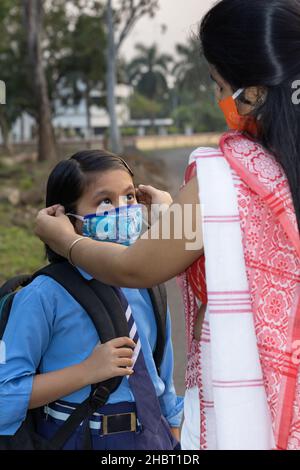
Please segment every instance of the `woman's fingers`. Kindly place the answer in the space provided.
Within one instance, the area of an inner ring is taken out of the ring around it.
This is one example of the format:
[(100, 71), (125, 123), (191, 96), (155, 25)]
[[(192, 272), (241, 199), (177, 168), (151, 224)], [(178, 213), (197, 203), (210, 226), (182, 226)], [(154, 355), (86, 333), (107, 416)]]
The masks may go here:
[(43, 209), (38, 212), (38, 215), (41, 216), (55, 216), (55, 214), (59, 207), (62, 207), (59, 205), (55, 205)]
[(36, 218), (35, 225), (35, 234), (44, 242), (51, 247), (54, 251), (62, 256), (66, 256), (67, 251), (71, 241), (74, 239), (75, 233), (74, 227), (67, 216), (64, 213), (64, 208), (60, 205), (56, 205), (40, 210)]
[(157, 190), (158, 192), (159, 190), (150, 185), (139, 185), (138, 188), (138, 190), (142, 193), (146, 195), (153, 196), (151, 195), (156, 194)]
[(57, 217), (64, 215), (65, 215), (65, 208), (63, 206), (59, 205), (60, 206), (56, 206), (55, 215)]
[(138, 190), (139, 190), (139, 194), (141, 194), (140, 199), (147, 201), (150, 201), (151, 204), (156, 205), (161, 205), (165, 204), (165, 205), (169, 206), (173, 203), (171, 195), (168, 192), (162, 191), (150, 185), (139, 185)]

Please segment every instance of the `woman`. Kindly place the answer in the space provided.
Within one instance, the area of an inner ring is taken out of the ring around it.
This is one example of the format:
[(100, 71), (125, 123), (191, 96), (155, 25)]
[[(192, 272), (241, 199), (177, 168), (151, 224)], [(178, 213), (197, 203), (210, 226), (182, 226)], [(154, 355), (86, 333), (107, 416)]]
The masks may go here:
[[(117, 285), (146, 287), (184, 273), (180, 277), (187, 317), (188, 349), (187, 391), (185, 399), (185, 420), (182, 443), (184, 449), (300, 449), (299, 323), (300, 319), (300, 138), (300, 110), (293, 99), (294, 83), (300, 71), (297, 59), (300, 51), (300, 4), (293, 0), (271, 0), (265, 3), (258, 0), (223, 0), (208, 12), (201, 24), (200, 38), (204, 54), (208, 62), (212, 78), (217, 83), (217, 97), (231, 131), (223, 135), (218, 149), (198, 149), (191, 156), (184, 186), (171, 207), (141, 240), (129, 249), (78, 239), (60, 207), (48, 208), (40, 213), (37, 220), (37, 234), (57, 251), (105, 282)], [(178, 209), (184, 210), (184, 205), (190, 205), (190, 213), (195, 230), (193, 239), (186, 235)], [(170, 212), (176, 212), (177, 217), (171, 219), (170, 238), (166, 239), (158, 228), (170, 219)], [(160, 203), (160, 193), (149, 188), (153, 203)], [(200, 211), (202, 216), (202, 224), (195, 221)], [(178, 237), (178, 228), (183, 228), (183, 237)]]

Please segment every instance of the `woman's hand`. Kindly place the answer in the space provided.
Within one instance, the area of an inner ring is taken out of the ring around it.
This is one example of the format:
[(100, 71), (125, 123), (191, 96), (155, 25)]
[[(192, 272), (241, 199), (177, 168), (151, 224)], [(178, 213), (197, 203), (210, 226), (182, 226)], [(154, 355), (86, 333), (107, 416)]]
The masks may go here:
[(132, 369), (133, 363), (132, 357), (136, 344), (130, 338), (124, 337), (120, 337), (112, 340), (106, 343), (97, 345), (90, 357), (84, 361), (83, 365), (86, 382), (89, 385), (98, 383), (114, 377), (125, 376), (134, 374)]
[(173, 200), (171, 196), (168, 192), (162, 191), (149, 185), (139, 185), (137, 191), (137, 199), (139, 203), (144, 205), (147, 207), (148, 213), (149, 221), (151, 221), (151, 225), (158, 219), (159, 213), (163, 211), (168, 209), (171, 204), (172, 204)]
[(57, 253), (65, 257), (67, 253), (67, 249), (77, 236), (74, 227), (67, 216), (65, 216), (65, 212), (63, 207), (59, 205), (56, 205), (42, 210), (38, 213), (35, 224), (35, 234), (44, 242), (49, 246)]
[(148, 185), (139, 185), (137, 191), (137, 196), (139, 203), (144, 204), (147, 206), (151, 206), (153, 204), (157, 204), (159, 205), (166, 204), (169, 206), (172, 204), (173, 200), (171, 196), (168, 192), (162, 191), (152, 186)]

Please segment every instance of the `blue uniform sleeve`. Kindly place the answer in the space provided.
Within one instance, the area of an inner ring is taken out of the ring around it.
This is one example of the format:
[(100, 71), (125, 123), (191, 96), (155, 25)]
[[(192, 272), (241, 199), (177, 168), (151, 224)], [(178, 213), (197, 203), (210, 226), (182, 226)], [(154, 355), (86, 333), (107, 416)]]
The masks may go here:
[(51, 337), (54, 313), (49, 304), (46, 294), (41, 288), (43, 282), (40, 277), (16, 294), (12, 306), (9, 319), (3, 337), (6, 353), (5, 361), (0, 366), (0, 435), (14, 435), (25, 419), (32, 390), (33, 379), (42, 357), (49, 343)]
[(174, 364), (174, 358), (171, 334), (171, 319), (169, 310), (168, 308), (166, 331), (166, 342), (163, 360), (161, 366), (161, 371), (160, 376), (165, 385), (165, 390), (159, 399), (163, 414), (171, 427), (180, 427), (183, 414), (183, 397), (177, 396), (175, 389), (173, 380)]

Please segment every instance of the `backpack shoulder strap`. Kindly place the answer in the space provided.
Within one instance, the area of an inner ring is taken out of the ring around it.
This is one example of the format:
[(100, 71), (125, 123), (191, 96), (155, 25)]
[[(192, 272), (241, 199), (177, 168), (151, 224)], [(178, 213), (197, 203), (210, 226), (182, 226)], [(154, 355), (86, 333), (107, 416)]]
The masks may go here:
[(88, 282), (82, 277), (80, 273), (67, 262), (63, 262), (59, 263), (51, 264), (36, 272), (33, 276), (33, 279), (41, 275), (47, 276), (53, 279), (67, 290), (67, 291), (85, 310), (91, 319), (98, 333), (100, 339), (103, 343), (115, 338), (115, 333), (114, 326), (102, 301), (89, 286)]
[(20, 287), (24, 287), (30, 283), (32, 279), (32, 275), (26, 274), (25, 275), (21, 275), (14, 277), (10, 279), (1, 286), (0, 291), (0, 299), (6, 295), (12, 293), (18, 289)]
[[(90, 281), (85, 280), (78, 271), (67, 262), (62, 262), (47, 266), (34, 274), (33, 278), (42, 275), (49, 276), (65, 288), (76, 301), (84, 308), (91, 319), (98, 333), (101, 342), (106, 342), (120, 335), (124, 337), (125, 333), (121, 331), (121, 325), (118, 326), (118, 330), (115, 328), (116, 320), (112, 321), (110, 314), (111, 311), (106, 308), (107, 302), (107, 297), (102, 302), (102, 290), (97, 291), (90, 285)], [(57, 449), (62, 448), (64, 444), (74, 430), (85, 418), (89, 416), (99, 408), (105, 404), (110, 394), (116, 390), (122, 381), (123, 377), (116, 377), (103, 382), (92, 387), (92, 391), (90, 396), (76, 408), (50, 441), (52, 446)], [(87, 446), (92, 444), (89, 437)]]
[(157, 325), (157, 338), (156, 347), (153, 355), (158, 372), (160, 375), (160, 369), (164, 354), (165, 347), (166, 341), (166, 331), (167, 311), (168, 307), (167, 300), (167, 293), (166, 288), (164, 284), (160, 284), (148, 290), (149, 295), (152, 303)]
[(94, 279), (88, 282), (90, 286), (96, 294), (102, 301), (105, 307), (109, 313), (110, 317), (115, 329), (117, 337), (125, 336), (129, 337), (129, 329), (125, 314), (122, 305), (116, 292), (114, 288), (110, 286), (104, 284)]
[(0, 301), (0, 340), (2, 339), (4, 334), (5, 330), (9, 317), (15, 293), (9, 293), (4, 296)]

